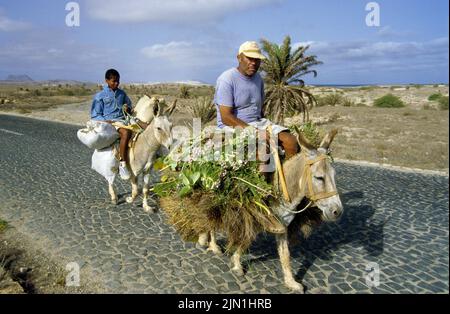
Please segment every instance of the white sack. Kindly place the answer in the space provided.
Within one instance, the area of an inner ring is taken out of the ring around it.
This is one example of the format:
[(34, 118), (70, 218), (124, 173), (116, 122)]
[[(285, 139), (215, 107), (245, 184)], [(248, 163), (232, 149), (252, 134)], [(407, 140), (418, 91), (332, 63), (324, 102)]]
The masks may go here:
[(91, 120), (87, 122), (87, 127), (83, 129), (77, 130), (77, 136), (80, 141), (88, 147), (92, 149), (102, 149), (106, 147), (111, 146), (120, 136), (115, 127), (110, 124), (105, 122)]
[(115, 158), (114, 153), (113, 146), (102, 149), (96, 149), (92, 156), (92, 163), (91, 168), (97, 172), (101, 175), (107, 180), (109, 184), (113, 184), (116, 174), (118, 173), (119, 161)]

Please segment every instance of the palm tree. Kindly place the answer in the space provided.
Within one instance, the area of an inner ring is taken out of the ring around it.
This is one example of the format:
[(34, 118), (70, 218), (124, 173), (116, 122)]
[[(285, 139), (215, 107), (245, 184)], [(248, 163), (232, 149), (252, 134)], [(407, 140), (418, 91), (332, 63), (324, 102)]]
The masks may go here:
[(187, 105), (186, 108), (193, 118), (200, 118), (202, 125), (204, 125), (213, 120), (216, 116), (216, 109), (214, 105), (213, 98), (206, 96), (201, 97), (197, 97), (194, 101), (190, 101)]
[(305, 56), (305, 53), (309, 46), (301, 46), (291, 53), (291, 36), (286, 36), (281, 46), (261, 38), (262, 48), (266, 54), (267, 59), (263, 60), (261, 67), (266, 85), (266, 95), (263, 107), (263, 113), (276, 123), (282, 123), (285, 116), (291, 116), (299, 113), (303, 113), (303, 121), (309, 121), (309, 109), (316, 104), (315, 98), (305, 87), (304, 81), (300, 77), (311, 73), (317, 76), (317, 71), (309, 69), (313, 66), (323, 63), (317, 60), (315, 55)]
[(190, 90), (188, 86), (186, 85), (181, 85), (179, 91), (179, 97), (185, 99), (190, 97)]

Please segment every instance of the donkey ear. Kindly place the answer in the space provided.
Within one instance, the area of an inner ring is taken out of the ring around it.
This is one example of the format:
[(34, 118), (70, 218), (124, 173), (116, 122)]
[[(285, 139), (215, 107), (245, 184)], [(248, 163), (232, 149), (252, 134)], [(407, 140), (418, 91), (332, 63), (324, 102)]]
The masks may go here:
[(327, 133), (321, 142), (319, 146), (321, 148), (328, 149), (331, 143), (338, 132), (338, 129), (334, 129)]
[(155, 117), (159, 116), (161, 109), (159, 102), (156, 98), (153, 105), (153, 111), (154, 117)]
[(175, 99), (171, 106), (168, 108), (167, 113), (168, 116), (171, 116), (174, 111), (176, 107), (177, 101), (177, 99)]
[(299, 130), (297, 126), (294, 126), (294, 131), (295, 131), (298, 144), (300, 145), (303, 150), (313, 150), (315, 149), (314, 145), (309, 142), (304, 136), (302, 132)]

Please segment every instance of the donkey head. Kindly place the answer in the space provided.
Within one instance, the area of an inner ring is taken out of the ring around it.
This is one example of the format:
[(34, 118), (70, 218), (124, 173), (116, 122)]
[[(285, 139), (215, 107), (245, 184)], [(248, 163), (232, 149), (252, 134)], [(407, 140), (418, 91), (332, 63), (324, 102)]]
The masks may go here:
[(343, 207), (339, 196), (337, 192), (335, 180), (335, 171), (330, 161), (328, 154), (330, 145), (338, 131), (336, 129), (329, 132), (322, 140), (318, 148), (316, 148), (305, 139), (301, 132), (297, 132), (297, 136), (298, 142), (301, 147), (301, 153), (303, 156), (304, 170), (301, 176), (299, 185), (301, 189), (305, 189), (305, 195), (315, 206), (321, 210), (322, 217), (324, 221), (335, 221), (340, 217), (343, 212)]
[(147, 95), (145, 95), (139, 99), (134, 109), (133, 110), (136, 118), (146, 123), (150, 123), (155, 116), (155, 106), (158, 105), (159, 110), (160, 114), (165, 114), (163, 115), (171, 116), (176, 106), (176, 99), (170, 107), (167, 107), (164, 98), (150, 97)]
[(164, 110), (165, 103), (163, 99), (158, 99), (153, 103), (152, 112), (154, 117), (152, 125), (153, 134), (157, 142), (165, 147), (169, 150), (173, 143), (172, 128), (172, 122), (170, 122), (169, 117), (172, 113), (176, 105), (176, 100), (174, 103), (168, 110)]

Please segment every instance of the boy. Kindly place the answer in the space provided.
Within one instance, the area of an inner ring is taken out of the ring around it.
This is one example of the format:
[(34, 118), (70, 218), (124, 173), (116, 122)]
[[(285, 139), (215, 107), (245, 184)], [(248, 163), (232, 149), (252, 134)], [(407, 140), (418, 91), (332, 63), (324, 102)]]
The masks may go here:
[[(124, 110), (131, 115), (132, 107), (131, 101), (124, 91), (118, 88), (120, 81), (120, 74), (114, 69), (108, 69), (105, 74), (105, 79), (106, 85), (103, 90), (95, 95), (93, 101), (91, 109), (91, 120), (103, 121), (108, 123), (119, 122), (126, 124)], [(120, 155), (119, 174), (123, 180), (128, 180), (131, 176), (127, 167), (128, 163), (128, 142), (131, 137), (132, 133), (130, 130), (116, 127), (120, 135)]]

